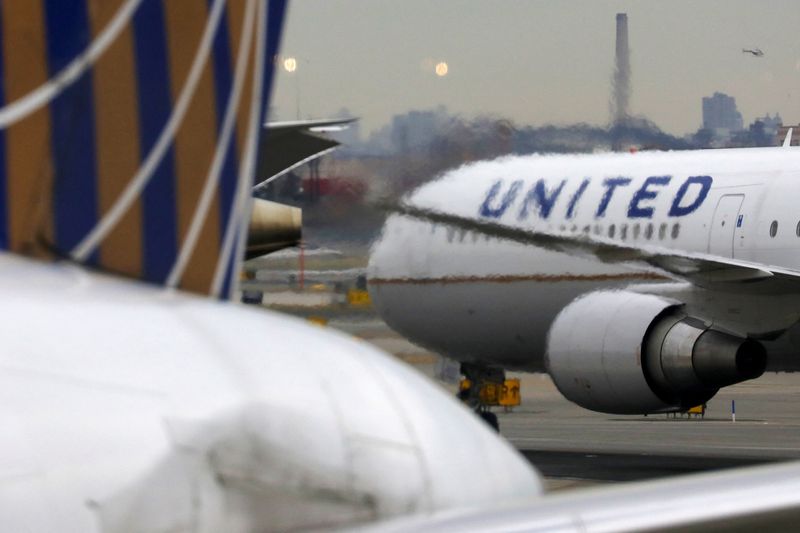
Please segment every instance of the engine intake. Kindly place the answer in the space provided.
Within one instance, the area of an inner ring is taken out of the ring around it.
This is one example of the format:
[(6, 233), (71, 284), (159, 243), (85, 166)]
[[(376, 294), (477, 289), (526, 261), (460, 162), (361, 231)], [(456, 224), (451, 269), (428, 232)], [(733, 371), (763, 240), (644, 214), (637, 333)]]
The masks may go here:
[(573, 302), (560, 313), (550, 330), (546, 363), (548, 371), (562, 394), (572, 401), (591, 410), (622, 414), (635, 414), (681, 410), (707, 401), (715, 395), (719, 388), (760, 376), (766, 368), (766, 349), (756, 341), (711, 329), (701, 321), (681, 313), (682, 303), (655, 296), (625, 291), (592, 293)]

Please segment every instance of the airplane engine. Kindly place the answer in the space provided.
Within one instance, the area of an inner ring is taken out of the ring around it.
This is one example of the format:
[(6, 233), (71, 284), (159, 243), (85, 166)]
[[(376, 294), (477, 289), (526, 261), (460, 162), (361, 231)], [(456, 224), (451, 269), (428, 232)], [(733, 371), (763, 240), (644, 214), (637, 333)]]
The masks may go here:
[(661, 297), (627, 291), (593, 292), (574, 301), (557, 316), (549, 332), (546, 362), (548, 371), (561, 393), (571, 401), (590, 410), (619, 414), (641, 414), (683, 410), (708, 401), (722, 387), (760, 376), (766, 367), (766, 350), (759, 342), (714, 330), (700, 320), (684, 315), (681, 303)]
[(296, 245), (300, 242), (302, 235), (302, 211), (298, 208), (257, 198), (254, 198), (249, 222), (246, 254), (246, 258), (249, 259)]

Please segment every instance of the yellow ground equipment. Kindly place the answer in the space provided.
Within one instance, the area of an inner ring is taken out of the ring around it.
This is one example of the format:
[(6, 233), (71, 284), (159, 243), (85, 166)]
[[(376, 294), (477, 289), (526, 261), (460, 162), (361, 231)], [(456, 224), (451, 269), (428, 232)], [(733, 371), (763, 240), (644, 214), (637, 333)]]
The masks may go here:
[(347, 292), (347, 301), (349, 305), (354, 306), (363, 307), (371, 305), (371, 301), (369, 293), (367, 290), (355, 289), (349, 289)]
[(328, 319), (324, 317), (318, 316), (310, 316), (306, 318), (310, 323), (315, 324), (321, 326), (326, 326), (328, 322)]
[(705, 413), (706, 409), (706, 404), (700, 404), (702, 405), (695, 406), (688, 409), (687, 414), (690, 418), (692, 416), (704, 418)]
[[(484, 382), (479, 389), (479, 396), (481, 403), (487, 406), (502, 406), (507, 411), (511, 411), (513, 407), (519, 406), (521, 402), (520, 387), (520, 380), (517, 378), (506, 379), (503, 383)], [(466, 390), (471, 388), (471, 381), (465, 378), (460, 381), (459, 390)]]

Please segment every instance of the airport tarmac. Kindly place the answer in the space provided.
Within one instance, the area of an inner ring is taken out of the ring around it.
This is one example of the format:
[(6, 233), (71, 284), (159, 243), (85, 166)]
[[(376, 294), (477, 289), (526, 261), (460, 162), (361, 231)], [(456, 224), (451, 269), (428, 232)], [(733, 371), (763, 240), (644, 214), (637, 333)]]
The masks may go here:
[[(708, 402), (705, 418), (669, 417), (665, 415), (623, 416), (596, 413), (577, 406), (563, 398), (547, 375), (509, 374), (521, 378), (522, 404), (510, 412), (498, 411), (502, 434), (528, 458), (544, 475), (551, 491), (596, 484), (644, 480), (674, 475), (696, 473), (783, 460), (800, 459), (800, 374), (767, 374), (756, 380), (724, 389)], [(361, 316), (331, 317), (329, 325), (364, 339), (410, 363), (427, 375), (433, 376), (438, 357), (395, 334), (376, 317), (365, 314)], [(732, 420), (731, 401), (735, 401), (736, 421)], [(453, 384), (442, 384), (453, 391)]]
[[(616, 416), (592, 412), (577, 406), (563, 398), (547, 375), (508, 374), (521, 379), (522, 404), (511, 412), (497, 411), (502, 434), (543, 473), (550, 489), (556, 490), (595, 484), (651, 479), (665, 476), (709, 471), (774, 461), (800, 459), (800, 373), (794, 374), (767, 374), (756, 380), (724, 389), (708, 402), (705, 418), (669, 418), (665, 415), (637, 416)], [(388, 328), (370, 307), (352, 308), (336, 303), (311, 308), (305, 300), (311, 297), (320, 298), (313, 287), (304, 291), (288, 290), (280, 279), (288, 277), (285, 272), (275, 280), (266, 280), (272, 287), (264, 301), (271, 300), (277, 309), (300, 317), (322, 319), (329, 326), (365, 340), (405, 361), (430, 377), (434, 378), (441, 359), (437, 355), (408, 341)], [(321, 287), (334, 285), (329, 273), (323, 272), (315, 282)], [(733, 400), (736, 407), (736, 422), (732, 421), (731, 406)], [(441, 383), (443, 387), (454, 393), (455, 384)], [(336, 296), (328, 292), (328, 299), (337, 300)]]

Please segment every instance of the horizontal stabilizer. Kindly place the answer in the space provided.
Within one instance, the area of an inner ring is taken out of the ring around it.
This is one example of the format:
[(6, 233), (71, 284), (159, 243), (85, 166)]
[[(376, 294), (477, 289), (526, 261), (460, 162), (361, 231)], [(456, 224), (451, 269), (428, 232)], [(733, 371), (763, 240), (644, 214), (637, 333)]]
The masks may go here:
[(337, 147), (341, 143), (320, 134), (340, 131), (346, 128), (357, 119), (327, 119), (315, 120), (267, 123), (264, 127), (265, 133), (262, 138), (256, 175), (257, 188), (263, 186), (294, 169), (327, 153)]

